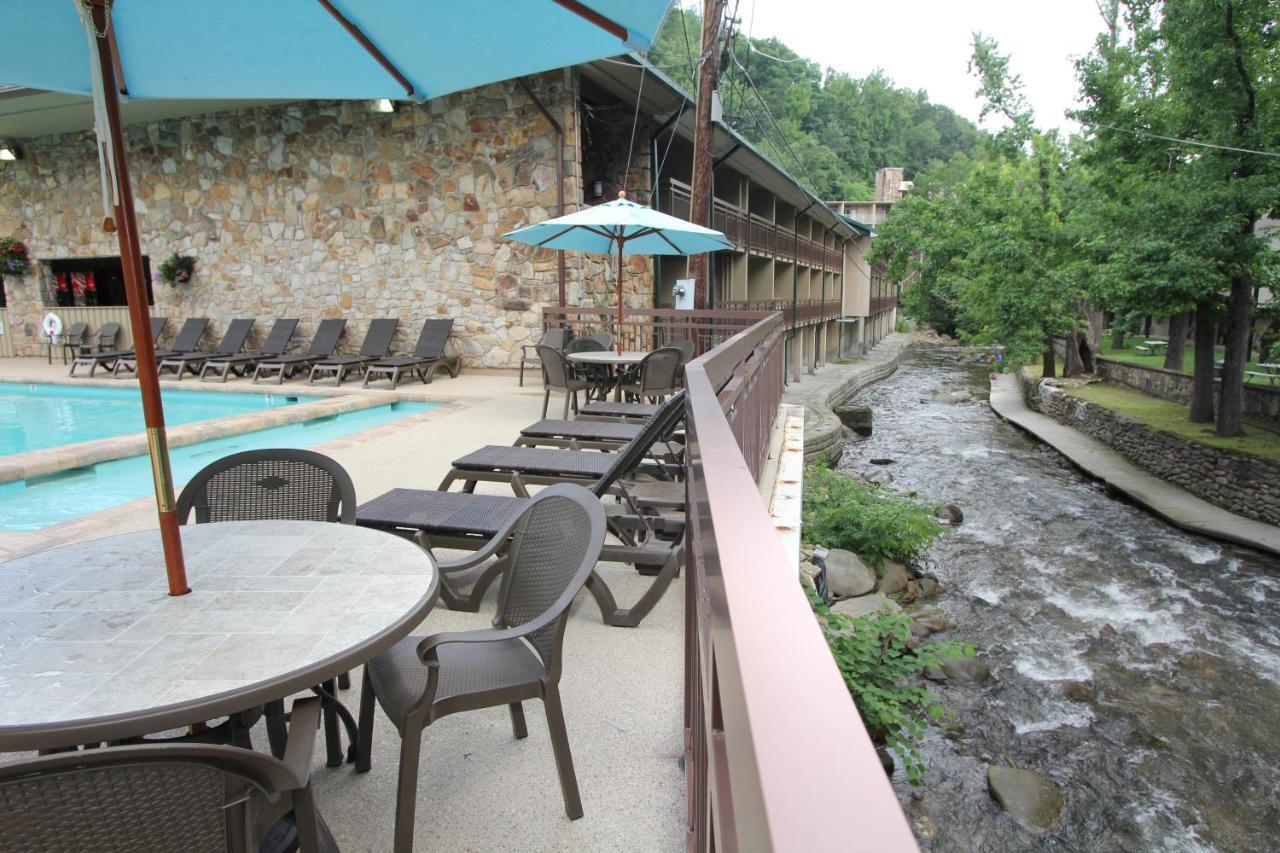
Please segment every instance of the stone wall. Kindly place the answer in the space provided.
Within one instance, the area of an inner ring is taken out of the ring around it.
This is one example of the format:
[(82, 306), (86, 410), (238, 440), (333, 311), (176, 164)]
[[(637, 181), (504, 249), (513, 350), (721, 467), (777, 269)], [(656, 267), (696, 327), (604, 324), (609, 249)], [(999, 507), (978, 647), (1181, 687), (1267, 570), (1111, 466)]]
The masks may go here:
[[(233, 316), (257, 317), (259, 341), (274, 317), (301, 317), (299, 334), (308, 338), (321, 318), (344, 317), (349, 321), (343, 349), (358, 348), (370, 318), (392, 316), (402, 321), (395, 347), (410, 349), (425, 318), (455, 317), (455, 344), (469, 366), (515, 366), (522, 345), (541, 333), (541, 306), (556, 303), (556, 254), (502, 239), (501, 233), (556, 215), (555, 137), (547, 120), (515, 82), (504, 82), (414, 105), (402, 105), (396, 114), (371, 114), (363, 102), (311, 102), (263, 107), (132, 126), (126, 130), (143, 247), (154, 270), (173, 250), (197, 258), (193, 283), (176, 288), (156, 283), (154, 313), (167, 317), (208, 316), (214, 341)], [(25, 159), (0, 169), (0, 235), (26, 240), (35, 264), (30, 276), (6, 279), (10, 322), (19, 354), (38, 354), (36, 331), (50, 298), (47, 259), (118, 255), (115, 236), (101, 231), (102, 207), (93, 137), (87, 132), (24, 140)], [(534, 79), (536, 94), (564, 126), (567, 210), (582, 198), (576, 75), (558, 70)], [(603, 289), (604, 259), (579, 258), (568, 262), (569, 293), (582, 294)], [(653, 298), (648, 258), (630, 258), (626, 304), (648, 306)]]
[(1035, 382), (1019, 372), (1024, 392), (1031, 407), (1108, 445), (1148, 471), (1208, 501), (1240, 515), (1272, 524), (1280, 524), (1280, 464), (1199, 444), (1162, 431), (1155, 430), (1137, 421), (1075, 397), (1048, 382)]
[[(1184, 405), (1189, 405), (1192, 393), (1192, 376), (1181, 372), (1137, 365), (1100, 357), (1097, 361), (1097, 375), (1113, 383), (1124, 385), (1157, 397)], [(1244, 387), (1243, 406), (1245, 416), (1280, 422), (1280, 386), (1272, 387), (1246, 383)], [(1215, 401), (1220, 393), (1220, 382), (1215, 380)]]

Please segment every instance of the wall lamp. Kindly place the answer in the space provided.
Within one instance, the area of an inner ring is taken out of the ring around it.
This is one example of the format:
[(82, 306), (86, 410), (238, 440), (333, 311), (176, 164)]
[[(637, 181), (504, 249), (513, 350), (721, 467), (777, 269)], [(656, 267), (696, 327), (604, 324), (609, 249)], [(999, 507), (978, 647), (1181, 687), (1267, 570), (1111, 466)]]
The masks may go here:
[(9, 142), (0, 142), (0, 161), (14, 161), (23, 159), (23, 155), (21, 150), (16, 144)]

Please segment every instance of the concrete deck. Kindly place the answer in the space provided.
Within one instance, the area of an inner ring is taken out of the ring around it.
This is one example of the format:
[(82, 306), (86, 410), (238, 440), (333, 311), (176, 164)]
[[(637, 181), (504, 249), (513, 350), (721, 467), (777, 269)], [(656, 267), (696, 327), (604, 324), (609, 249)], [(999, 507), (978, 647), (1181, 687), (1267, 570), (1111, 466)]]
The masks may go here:
[[(565, 817), (541, 704), (527, 703), (529, 739), (515, 741), (505, 708), (457, 715), (431, 726), (425, 733), (417, 809), (417, 850), (674, 850), (684, 844), (684, 779), (682, 770), (683, 582), (679, 578), (640, 628), (606, 628), (590, 595), (580, 595), (570, 618), (561, 690), (586, 817), (572, 822)], [(484, 444), (510, 444), (520, 429), (540, 416), (542, 392), (534, 383), (518, 389), (515, 371), (464, 371), (457, 380), (440, 375), (432, 385), (403, 383), (403, 398), (442, 402), (442, 407), (314, 447), (338, 460), (350, 472), (361, 500), (395, 487), (435, 488), (455, 458)], [(329, 770), (318, 753), (313, 774), (319, 806), (344, 851), (386, 851), (391, 845), (399, 739), (391, 724), (380, 715), (375, 731), (372, 773), (357, 776), (349, 767)], [(32, 533), (0, 533), (0, 560), (69, 542), (155, 526), (153, 503), (146, 498)], [(0, 378), (39, 382), (65, 378), (66, 368), (34, 358), (0, 359)], [(419, 633), (490, 626), (492, 599), (476, 614), (455, 613), (439, 605), (426, 619)], [(622, 566), (601, 568), (622, 603), (633, 601), (647, 586), (649, 580)], [(278, 387), (233, 380), (220, 388), (278, 393)], [(358, 703), (359, 673), (352, 673), (355, 687), (343, 696), (353, 711)], [(306, 393), (329, 393), (300, 381), (282, 387)], [(358, 383), (348, 383), (337, 391), (360, 394)], [(182, 388), (214, 387), (184, 379)], [(107, 380), (103, 383), (121, 387), (134, 380)]]
[(992, 377), (990, 405), (997, 414), (1054, 448), (1079, 468), (1167, 521), (1195, 533), (1244, 545), (1280, 555), (1280, 527), (1239, 516), (1195, 496), (1137, 466), (1126, 457), (1101, 442), (1029, 408), (1023, 399), (1016, 378), (1008, 373)]

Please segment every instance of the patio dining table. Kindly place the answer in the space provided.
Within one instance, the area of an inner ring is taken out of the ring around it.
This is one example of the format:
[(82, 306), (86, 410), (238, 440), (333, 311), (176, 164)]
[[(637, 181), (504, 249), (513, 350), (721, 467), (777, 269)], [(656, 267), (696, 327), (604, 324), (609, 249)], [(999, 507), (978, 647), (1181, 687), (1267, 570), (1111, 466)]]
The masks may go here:
[(393, 645), (420, 624), (437, 597), (439, 578), (434, 560), (419, 547), (397, 536), (353, 525), (292, 521), (238, 521), (181, 527), (192, 593), (168, 596), (159, 531), (147, 530), (69, 545), (0, 563), (0, 752), (61, 748), (152, 734), (250, 710), (334, 679)]
[(570, 361), (581, 365), (604, 366), (610, 371), (610, 382), (615, 388), (615, 401), (622, 401), (622, 383), (615, 380), (617, 371), (623, 368), (638, 365), (649, 353), (642, 351), (626, 351), (618, 352), (610, 350), (607, 351), (587, 351), (568, 354), (566, 358)]

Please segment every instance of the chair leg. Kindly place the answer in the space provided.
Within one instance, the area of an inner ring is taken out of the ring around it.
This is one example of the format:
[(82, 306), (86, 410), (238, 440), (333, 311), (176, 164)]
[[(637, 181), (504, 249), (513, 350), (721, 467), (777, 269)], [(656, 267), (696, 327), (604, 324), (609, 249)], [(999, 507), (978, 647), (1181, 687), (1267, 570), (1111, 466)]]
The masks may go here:
[(525, 717), (521, 703), (515, 702), (508, 705), (512, 722), (514, 735), (516, 739), (524, 739), (528, 735)]
[(287, 729), (284, 704), (283, 700), (276, 700), (265, 705), (264, 711), (268, 740), (271, 753), (278, 759), (284, 756), (287, 739)]
[[(322, 711), (322, 715), (327, 754), (326, 766), (331, 768), (343, 766), (344, 758), (338, 714), (329, 703), (325, 701)], [(334, 680), (328, 680), (321, 685), (322, 689), (331, 695), (336, 695), (336, 685)]]
[(583, 812), (558, 690), (555, 685), (550, 685), (543, 697), (553, 751), (560, 780), (566, 813), (570, 819), (575, 820), (583, 817)]
[(362, 682), (361, 698), (359, 707), (358, 730), (358, 736), (359, 742), (355, 767), (356, 772), (362, 773), (367, 772), (371, 769), (371, 757), (373, 734), (373, 728), (375, 719), (376, 701), (371, 680), (366, 667)]
[(351, 685), (350, 672), (342, 672), (338, 678), (338, 688), (344, 690), (350, 689)]
[(406, 720), (401, 745), (395, 821), (394, 849), (395, 853), (412, 853), (418, 777), (422, 730), (417, 720)]
[(546, 418), (549, 405), (550, 389), (548, 385), (544, 390), (544, 402), (541, 415), (542, 419)]
[(519, 387), (523, 387), (524, 383), (524, 379), (525, 365), (522, 358), (519, 370), (519, 379), (518, 383)]
[(576, 392), (571, 392), (566, 387), (565, 393), (563, 410), (562, 419), (568, 419), (571, 395), (572, 396), (576, 395)]

